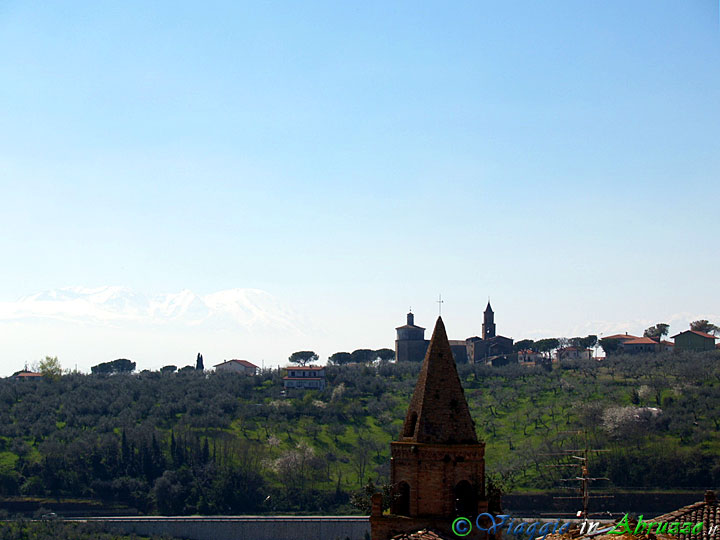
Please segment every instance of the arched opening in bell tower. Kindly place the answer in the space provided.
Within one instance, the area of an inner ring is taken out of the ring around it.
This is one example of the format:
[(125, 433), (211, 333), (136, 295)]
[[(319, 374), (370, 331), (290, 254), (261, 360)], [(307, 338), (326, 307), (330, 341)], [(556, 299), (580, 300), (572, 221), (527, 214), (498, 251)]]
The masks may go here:
[(456, 516), (471, 517), (477, 513), (477, 500), (475, 491), (470, 483), (466, 480), (462, 480), (454, 487), (454, 507)]
[(396, 497), (392, 505), (392, 513), (397, 515), (410, 516), (410, 487), (408, 483), (403, 481), (397, 484)]

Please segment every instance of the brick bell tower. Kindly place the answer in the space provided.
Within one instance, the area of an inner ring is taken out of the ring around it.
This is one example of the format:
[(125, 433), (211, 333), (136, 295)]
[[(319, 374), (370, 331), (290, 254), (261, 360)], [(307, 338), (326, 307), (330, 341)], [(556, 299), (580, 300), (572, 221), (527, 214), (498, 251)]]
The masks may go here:
[(478, 441), (442, 319), (438, 317), (407, 413), (399, 440), (391, 443), (391, 480), (395, 498), (392, 504), (390, 517), (381, 515), (379, 495), (374, 496), (371, 520), (372, 540), (387, 540), (396, 535), (428, 528), (453, 537), (451, 527), (454, 517), (464, 516), (471, 518), (488, 510), (485, 492), (484, 443)]
[(488, 299), (488, 303), (483, 315), (482, 334), (482, 339), (488, 339), (492, 338), (496, 336), (496, 326), (494, 322), (494, 313)]

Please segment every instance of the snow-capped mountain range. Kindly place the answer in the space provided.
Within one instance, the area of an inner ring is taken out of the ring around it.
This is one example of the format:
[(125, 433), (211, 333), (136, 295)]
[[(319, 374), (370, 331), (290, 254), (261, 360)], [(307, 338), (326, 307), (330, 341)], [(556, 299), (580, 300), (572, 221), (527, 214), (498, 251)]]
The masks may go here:
[(199, 295), (187, 289), (176, 293), (147, 296), (127, 287), (115, 286), (105, 286), (96, 288), (69, 287), (37, 293), (12, 302), (0, 302), (0, 321), (12, 321), (34, 319), (45, 319), (79, 323), (118, 326), (135, 323), (158, 325), (174, 325), (201, 326), (206, 329), (245, 329), (250, 330), (281, 329), (303, 334), (305, 325), (297, 315), (266, 291), (255, 289), (229, 289), (205, 295)]

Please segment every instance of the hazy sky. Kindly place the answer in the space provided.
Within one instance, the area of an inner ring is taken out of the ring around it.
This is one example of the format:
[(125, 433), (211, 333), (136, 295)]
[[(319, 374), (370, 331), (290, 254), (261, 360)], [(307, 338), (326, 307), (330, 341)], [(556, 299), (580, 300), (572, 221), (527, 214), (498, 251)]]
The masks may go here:
[(451, 339), (478, 334), (488, 295), (497, 313), (498, 332), (516, 338), (631, 331), (665, 320), (680, 332), (692, 318), (719, 319), (720, 47), (718, 1), (552, 1), (534, 2), (1, 2), (0, 11), (0, 303), (49, 289), (117, 285), (152, 295), (189, 289), (200, 295), (236, 288), (262, 289), (313, 325), (303, 341), (246, 337), (236, 342), (183, 332), (182, 341), (141, 330), (77, 327), (69, 335), (35, 320), (0, 321), (0, 372), (11, 372), (41, 354), (57, 354), (65, 365), (87, 365), (123, 355), (122, 343), (133, 343), (129, 354), (144, 355), (145, 367), (215, 347), (217, 356), (281, 362), (297, 347), (316, 349), (324, 357), (340, 349), (393, 347), (394, 331), (412, 305), (418, 323), (431, 328), (439, 292), (444, 296), (443, 314)]

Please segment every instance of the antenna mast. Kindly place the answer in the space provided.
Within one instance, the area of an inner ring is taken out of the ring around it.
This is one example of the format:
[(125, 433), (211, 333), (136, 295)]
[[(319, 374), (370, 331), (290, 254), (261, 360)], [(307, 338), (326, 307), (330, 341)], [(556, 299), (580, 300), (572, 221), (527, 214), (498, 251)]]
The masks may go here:
[(579, 467), (580, 471), (575, 477), (559, 479), (560, 481), (569, 483), (578, 482), (579, 486), (562, 486), (566, 489), (576, 489), (579, 494), (575, 496), (558, 496), (552, 498), (556, 499), (577, 500), (582, 501), (582, 510), (577, 513), (577, 516), (587, 522), (589, 504), (591, 499), (613, 498), (613, 495), (598, 495), (592, 496), (590, 493), (590, 486), (593, 481), (606, 480), (610, 478), (600, 477), (590, 477), (588, 461), (591, 453), (607, 452), (610, 450), (598, 449), (590, 449), (589, 444), (587, 430), (576, 430), (574, 431), (565, 431), (559, 433), (581, 435), (583, 436), (583, 448), (579, 449), (563, 450), (559, 452), (545, 455), (556, 455), (574, 459), (577, 462), (572, 462), (553, 465), (549, 465), (549, 467)]

